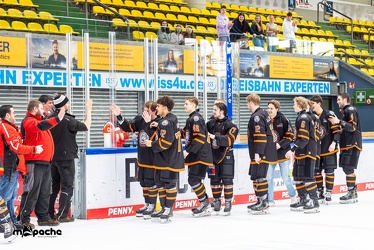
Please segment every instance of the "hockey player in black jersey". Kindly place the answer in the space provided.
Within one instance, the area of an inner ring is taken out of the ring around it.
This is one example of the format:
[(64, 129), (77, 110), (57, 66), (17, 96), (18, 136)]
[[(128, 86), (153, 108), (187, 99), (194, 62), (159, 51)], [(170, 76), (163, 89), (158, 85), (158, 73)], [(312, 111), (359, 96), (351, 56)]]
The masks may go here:
[(156, 109), (157, 105), (156, 102), (149, 101), (144, 104), (143, 114), (140, 114), (131, 120), (127, 120), (124, 116), (122, 116), (120, 108), (116, 105), (112, 103), (111, 110), (112, 112), (117, 118), (118, 123), (122, 130), (126, 132), (138, 132), (138, 157), (137, 163), (138, 167), (137, 178), (143, 190), (143, 195), (145, 202), (144, 206), (136, 210), (136, 217), (144, 217), (144, 219), (151, 219), (151, 214), (154, 212), (158, 193), (159, 195), (160, 204), (163, 210), (165, 203), (165, 197), (166, 199), (165, 189), (161, 188), (157, 188), (154, 178), (155, 170), (153, 164), (153, 154), (152, 149), (146, 146), (144, 141), (149, 139), (154, 141), (157, 127), (151, 126), (151, 122), (158, 122), (161, 118), (157, 113)]
[(169, 221), (172, 216), (172, 209), (177, 196), (177, 185), (178, 173), (184, 171), (185, 167), (184, 165), (182, 143), (181, 134), (177, 118), (174, 114), (170, 113), (174, 106), (174, 100), (168, 96), (164, 96), (157, 99), (157, 112), (162, 118), (158, 123), (155, 140), (145, 140), (145, 145), (151, 148), (154, 154), (153, 163), (156, 170), (155, 176), (155, 180), (159, 188), (165, 189), (166, 193), (166, 198), (164, 211), (159, 218), (162, 223)]
[(203, 182), (206, 176), (208, 166), (213, 166), (213, 159), (209, 141), (208, 133), (204, 119), (198, 111), (197, 107), (199, 102), (196, 97), (186, 97), (184, 105), (184, 109), (189, 115), (182, 133), (186, 141), (185, 152), (184, 150), (185, 164), (188, 168), (188, 182), (195, 193), (200, 202), (200, 206), (191, 210), (194, 216), (210, 215), (211, 209), (207, 193), (206, 192), (206, 188)]
[(340, 139), (340, 150), (339, 165), (343, 170), (346, 176), (346, 182), (348, 190), (348, 193), (340, 198), (340, 203), (344, 204), (357, 202), (358, 194), (357, 195), (356, 178), (355, 169), (357, 169), (360, 153), (362, 150), (362, 134), (359, 115), (357, 109), (350, 104), (350, 98), (348, 93), (339, 93), (337, 100), (339, 107), (342, 111), (342, 116), (340, 121), (336, 116), (331, 118), (328, 120), (334, 124), (339, 124), (342, 128), (342, 133)]
[[(320, 160), (315, 169), (315, 178), (317, 186), (317, 191), (319, 198), (324, 198), (324, 203), (325, 201), (327, 205), (331, 200), (333, 187), (334, 187), (334, 172), (337, 167), (337, 159), (338, 145), (340, 138), (341, 130), (339, 124), (333, 125), (328, 119), (335, 116), (333, 111), (323, 109), (322, 105), (323, 101), (322, 97), (318, 95), (314, 95), (311, 99), (311, 107), (314, 113), (319, 117), (320, 123), (320, 137), (321, 143)], [(324, 187), (326, 187), (326, 191), (324, 194)]]
[(250, 158), (250, 163), (249, 174), (253, 183), (253, 188), (257, 197), (257, 202), (247, 207), (249, 212), (253, 214), (264, 214), (268, 213), (269, 205), (267, 198), (268, 188), (268, 182), (266, 178), (269, 164), (277, 164), (277, 154), (271, 119), (266, 111), (260, 108), (260, 96), (256, 94), (251, 94), (246, 97), (248, 108), (252, 113), (248, 123), (247, 138), (248, 136), (248, 146)]
[[(304, 213), (319, 213), (319, 204), (317, 194), (317, 187), (314, 178), (314, 172), (317, 150), (316, 133), (313, 120), (307, 111), (309, 105), (307, 99), (303, 97), (295, 97), (293, 107), (296, 113), (298, 113), (295, 124), (295, 139), (294, 144), (291, 149), (287, 152), (285, 156), (290, 159), (294, 156), (293, 176), (298, 194), (300, 200), (296, 203), (290, 205), (292, 211), (304, 211)], [(310, 198), (308, 201), (308, 194)]]
[(216, 102), (213, 107), (213, 118), (207, 122), (207, 127), (211, 141), (211, 147), (213, 156), (214, 172), (210, 171), (209, 175), (213, 198), (212, 204), (215, 212), (219, 212), (221, 208), (221, 197), (222, 189), (224, 190), (225, 206), (224, 211), (224, 215), (229, 215), (231, 211), (233, 194), (233, 184), (235, 161), (233, 151), (233, 146), (239, 131), (237, 127), (227, 115), (228, 110), (226, 105), (221, 102)]

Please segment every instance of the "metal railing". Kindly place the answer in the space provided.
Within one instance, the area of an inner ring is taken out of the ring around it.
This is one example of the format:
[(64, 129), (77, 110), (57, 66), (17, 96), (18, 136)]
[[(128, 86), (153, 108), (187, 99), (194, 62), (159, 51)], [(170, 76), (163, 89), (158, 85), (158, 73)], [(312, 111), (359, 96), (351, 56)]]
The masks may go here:
[(319, 24), (319, 18), (320, 6), (322, 6), (326, 8), (330, 8), (334, 11), (345, 17), (350, 20), (351, 24), (351, 31), (352, 29), (351, 36), (351, 41), (349, 42), (353, 43), (353, 19), (350, 17), (335, 9), (328, 5), (327, 4), (325, 1), (322, 1), (317, 4), (317, 24)]

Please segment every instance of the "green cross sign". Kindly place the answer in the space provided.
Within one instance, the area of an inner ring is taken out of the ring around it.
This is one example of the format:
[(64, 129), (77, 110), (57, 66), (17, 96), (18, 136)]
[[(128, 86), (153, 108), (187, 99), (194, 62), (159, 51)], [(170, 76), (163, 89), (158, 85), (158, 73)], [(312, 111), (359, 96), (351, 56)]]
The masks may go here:
[(354, 92), (354, 103), (357, 104), (364, 104), (369, 105), (374, 104), (374, 89), (356, 89)]

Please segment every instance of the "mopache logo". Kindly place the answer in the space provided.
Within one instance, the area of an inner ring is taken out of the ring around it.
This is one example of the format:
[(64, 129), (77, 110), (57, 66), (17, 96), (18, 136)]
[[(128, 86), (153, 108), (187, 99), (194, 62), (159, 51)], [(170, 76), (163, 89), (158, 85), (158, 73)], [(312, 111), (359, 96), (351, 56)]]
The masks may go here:
[(35, 237), (47, 237), (52, 238), (63, 235), (62, 234), (62, 231), (59, 229), (56, 230), (52, 228), (46, 229), (43, 230), (43, 229), (38, 230), (36, 229), (33, 230), (31, 226), (27, 226), (22, 229), (24, 230), (15, 230), (13, 234), (16, 235), (21, 235), (22, 237), (26, 237), (30, 236)]

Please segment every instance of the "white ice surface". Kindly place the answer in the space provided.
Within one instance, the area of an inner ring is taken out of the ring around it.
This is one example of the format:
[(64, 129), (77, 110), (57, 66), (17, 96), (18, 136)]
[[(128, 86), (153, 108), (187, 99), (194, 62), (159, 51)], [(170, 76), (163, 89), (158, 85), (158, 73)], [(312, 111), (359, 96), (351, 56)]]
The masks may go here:
[[(333, 195), (333, 202), (327, 206), (322, 203), (319, 214), (305, 214), (301, 212), (292, 212), (289, 208), (290, 200), (276, 201), (276, 207), (271, 207), (269, 215), (252, 215), (247, 213), (247, 205), (233, 205), (231, 216), (215, 215), (197, 218), (192, 217), (190, 210), (175, 211), (172, 222), (165, 224), (157, 223), (134, 217), (128, 217), (112, 219), (88, 220), (76, 220), (75, 222), (62, 224), (54, 229), (61, 229), (63, 235), (52, 238), (48, 237), (19, 237), (10, 243), (5, 242), (0, 234), (0, 249), (54, 250), (93, 249), (107, 250), (112, 249), (160, 250), (179, 249), (193, 250), (202, 249), (207, 250), (266, 249), (302, 249), (313, 250), (326, 249), (330, 250), (355, 249), (374, 249), (374, 191), (359, 192), (359, 202), (354, 204), (339, 204), (338, 200), (341, 194)], [(37, 227), (35, 229), (48, 229), (48, 227)], [(31, 222), (36, 224), (36, 219), (32, 218)]]

